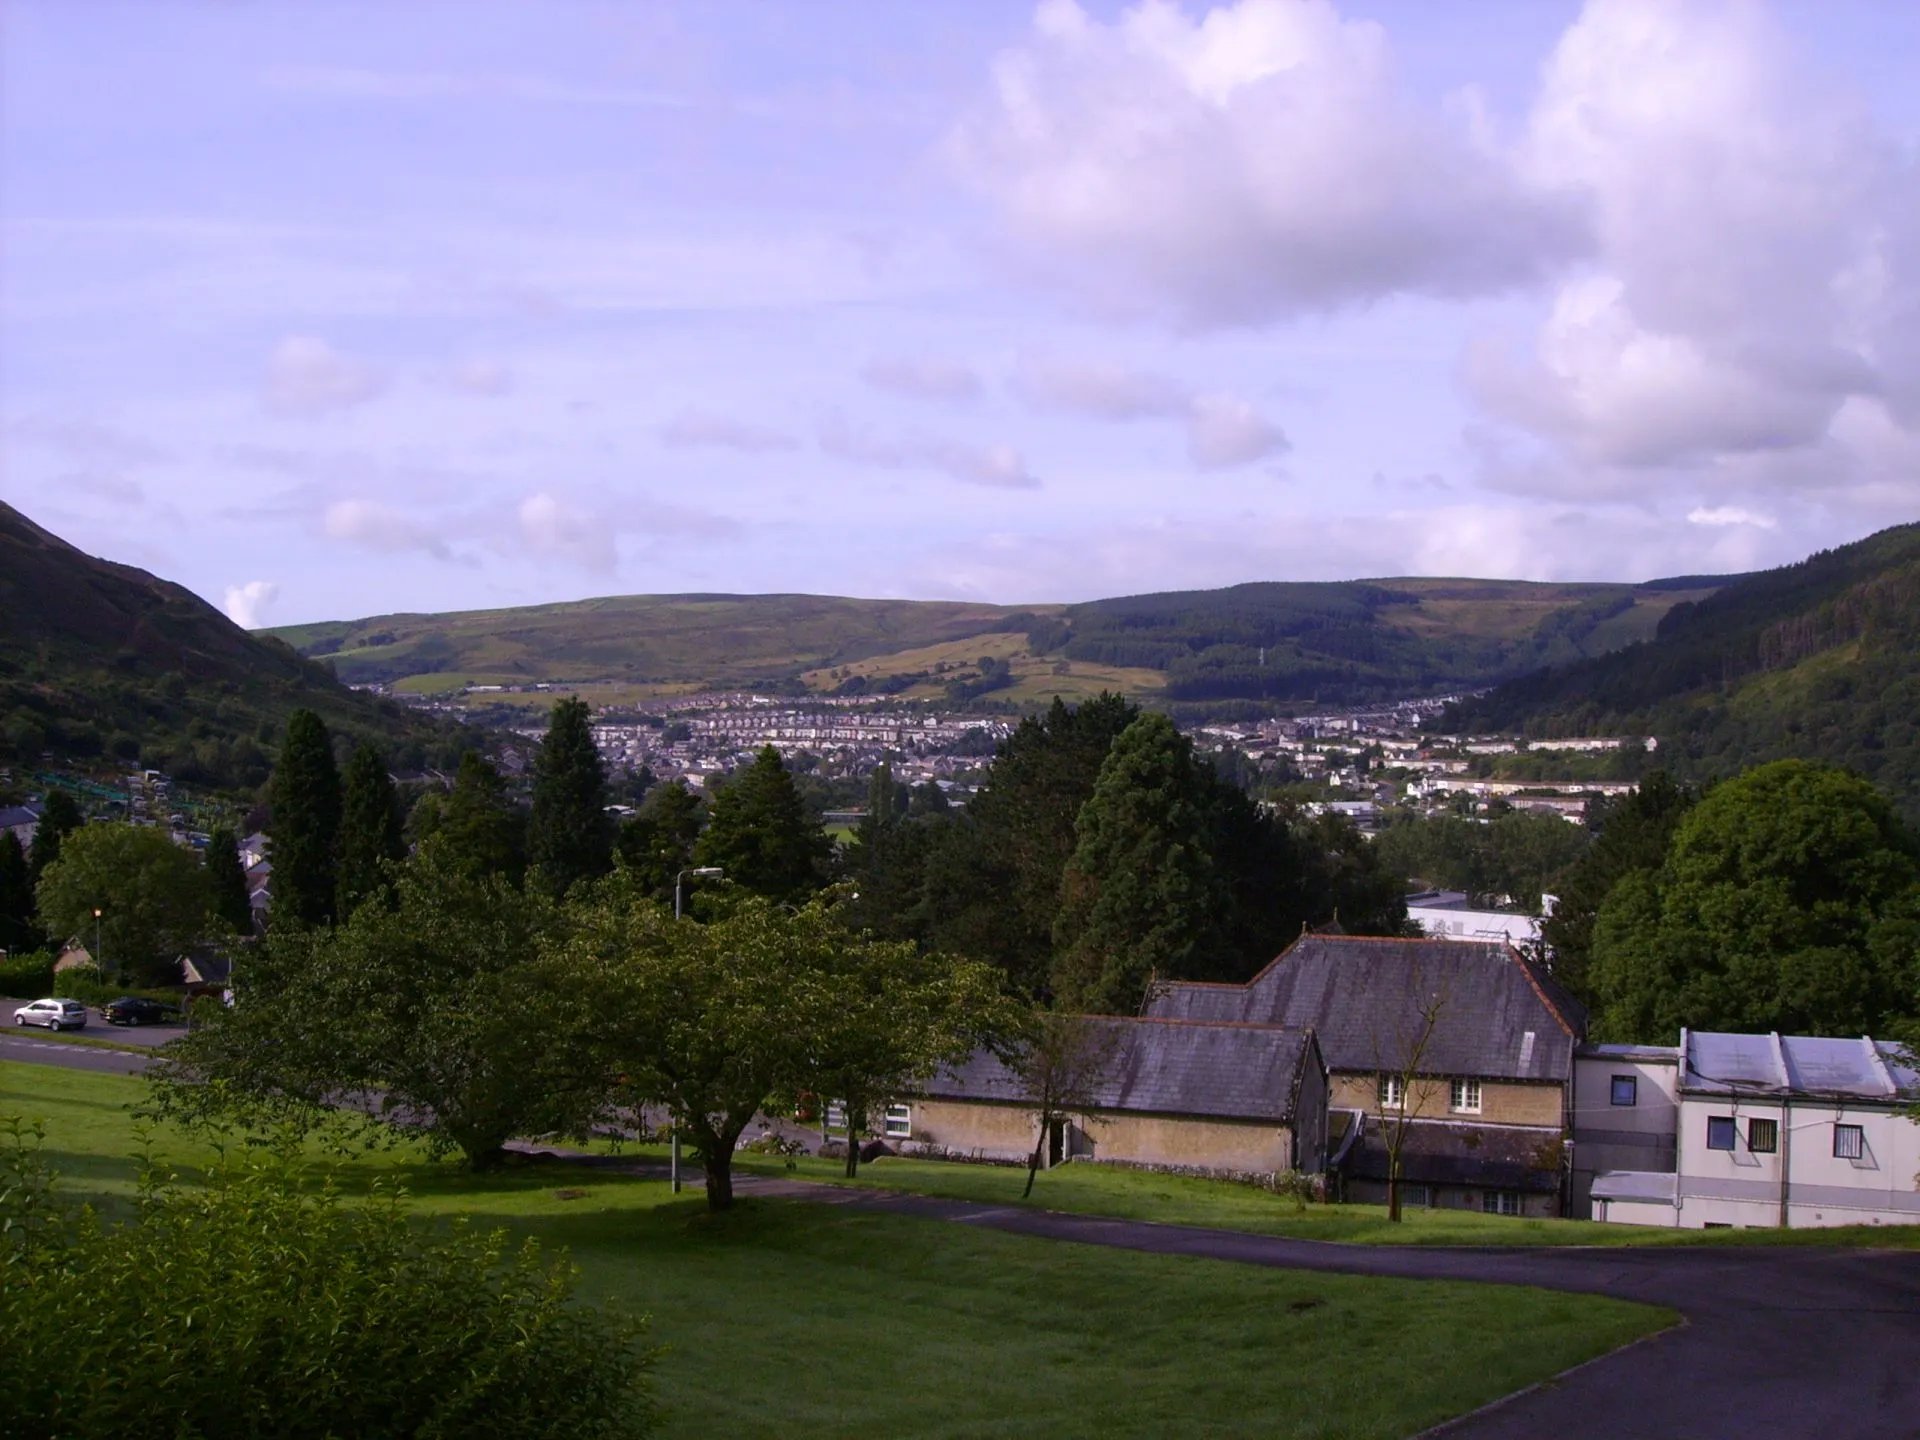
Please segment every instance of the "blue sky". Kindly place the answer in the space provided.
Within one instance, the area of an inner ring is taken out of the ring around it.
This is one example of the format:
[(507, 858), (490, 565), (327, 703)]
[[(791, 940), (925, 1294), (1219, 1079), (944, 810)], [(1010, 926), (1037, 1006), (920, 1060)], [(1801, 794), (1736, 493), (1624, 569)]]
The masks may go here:
[(8, 0), (0, 27), (0, 495), (84, 548), (181, 580), (249, 625), (641, 592), (786, 591), (1035, 602), (1272, 579), (1412, 574), (1624, 579), (1775, 564), (1920, 514), (1920, 102), (1910, 81), (1920, 6), (1631, 0), (1344, 4), (705, 3)]

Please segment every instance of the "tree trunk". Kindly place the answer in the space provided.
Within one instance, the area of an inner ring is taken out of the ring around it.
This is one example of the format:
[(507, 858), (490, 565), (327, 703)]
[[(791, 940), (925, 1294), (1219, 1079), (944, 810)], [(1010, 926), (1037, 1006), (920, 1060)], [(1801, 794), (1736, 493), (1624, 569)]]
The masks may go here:
[(1022, 1198), (1030, 1198), (1034, 1187), (1036, 1176), (1044, 1154), (1048, 1132), (1047, 1127), (1043, 1124), (1040, 1138), (1030, 1158), (1026, 1183)]
[(1388, 1199), (1388, 1219), (1390, 1223), (1399, 1223), (1402, 1219), (1399, 1175), (1400, 1169), (1397, 1149), (1389, 1156)]
[(731, 1149), (715, 1146), (705, 1150), (702, 1155), (709, 1212), (721, 1212), (730, 1209), (733, 1199), (731, 1165)]
[(859, 1140), (856, 1132), (850, 1127), (847, 1139), (847, 1149), (844, 1168), (844, 1179), (853, 1180), (857, 1178), (859, 1159)]

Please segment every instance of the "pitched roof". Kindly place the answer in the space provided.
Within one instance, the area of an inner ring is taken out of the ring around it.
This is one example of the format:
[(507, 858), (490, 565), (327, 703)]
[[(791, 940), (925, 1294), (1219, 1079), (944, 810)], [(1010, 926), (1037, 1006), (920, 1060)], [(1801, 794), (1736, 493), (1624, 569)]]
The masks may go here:
[(1268, 1024), (1315, 1031), (1327, 1063), (1333, 1070), (1353, 1072), (1398, 1068), (1418, 1038), (1429, 1001), (1439, 1001), (1433, 1031), (1417, 1066), (1422, 1073), (1565, 1082), (1570, 1076), (1574, 1048), (1585, 1028), (1585, 1012), (1540, 965), (1502, 942), (1430, 939), (1410, 940), (1305, 934), (1251, 981), (1239, 986), (1177, 981), (1165, 986), (1149, 1001), (1148, 1014), (1157, 1018)]
[[(1261, 1025), (1196, 1023), (1149, 1018), (1089, 1017), (1089, 1023), (1114, 1032), (1114, 1058), (1094, 1096), (1094, 1109), (1217, 1118), (1288, 1122), (1294, 1117), (1300, 1079), (1307, 1064), (1321, 1064), (1312, 1032)], [(980, 1049), (960, 1065), (942, 1071), (919, 1087), (919, 1093), (932, 1098), (1020, 1103), (1029, 1097), (1017, 1076), (993, 1053)]]

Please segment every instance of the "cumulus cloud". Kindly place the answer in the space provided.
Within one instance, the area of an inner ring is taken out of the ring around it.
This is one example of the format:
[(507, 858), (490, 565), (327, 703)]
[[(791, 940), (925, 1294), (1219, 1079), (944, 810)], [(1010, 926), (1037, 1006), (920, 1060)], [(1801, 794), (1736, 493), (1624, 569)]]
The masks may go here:
[(1448, 114), (1418, 107), (1396, 83), (1381, 26), (1342, 19), (1328, 0), (1242, 0), (1193, 17), (1169, 0), (1144, 0), (1105, 24), (1069, 0), (1042, 0), (1028, 41), (995, 64), (992, 97), (951, 138), (959, 169), (1003, 216), (1016, 255), (1107, 309), (1163, 314), (1194, 325), (1239, 325), (1359, 303), (1397, 292), (1462, 297), (1497, 292), (1547, 276), (1591, 244), (1585, 209), (1566, 189), (1518, 171), (1486, 136), (1470, 104)]
[(514, 387), (514, 377), (511, 369), (502, 362), (486, 358), (474, 357), (463, 361), (454, 367), (448, 378), (453, 388), (463, 393), (479, 397), (496, 398), (510, 393)]
[(393, 506), (362, 499), (344, 499), (327, 504), (322, 516), (321, 528), (326, 538), (382, 553), (396, 553), (420, 549), (439, 559), (451, 559), (451, 550), (445, 539), (433, 529)]
[(376, 397), (384, 388), (384, 379), (377, 370), (346, 355), (319, 338), (292, 335), (281, 341), (268, 360), (264, 397), (269, 410), (295, 416), (311, 416), (361, 405)]
[(1283, 432), (1247, 402), (1230, 394), (1202, 395), (1193, 400), (1188, 425), (1189, 453), (1196, 464), (1205, 469), (1218, 469), (1239, 466), (1286, 452), (1290, 446)]
[(1041, 481), (1030, 472), (1020, 451), (1008, 445), (978, 445), (936, 437), (880, 438), (836, 424), (825, 428), (820, 437), (820, 449), (836, 458), (886, 469), (929, 469), (962, 483), (987, 488), (1029, 490), (1041, 488)]
[(1242, 398), (1229, 394), (1196, 395), (1171, 379), (1111, 362), (1049, 358), (1025, 360), (1016, 375), (1016, 388), (1025, 400), (1038, 407), (1115, 421), (1179, 418), (1185, 423), (1189, 456), (1202, 469), (1229, 468), (1285, 452), (1289, 447), (1283, 431)]
[(618, 559), (612, 528), (602, 519), (544, 491), (525, 498), (517, 510), (519, 536), (537, 558), (556, 559), (602, 573), (614, 569)]
[(1769, 530), (1777, 528), (1778, 522), (1774, 517), (1754, 512), (1738, 506), (1722, 506), (1713, 508), (1697, 507), (1688, 512), (1687, 519), (1693, 525), (1717, 528), (1736, 526), (1751, 526)]
[(796, 448), (798, 442), (794, 436), (758, 424), (699, 409), (682, 410), (669, 420), (660, 432), (663, 443), (676, 448), (724, 448), (750, 453), (788, 451)]
[(267, 612), (278, 598), (279, 586), (274, 582), (256, 579), (239, 586), (227, 586), (224, 593), (225, 612), (232, 621), (244, 629), (257, 629), (263, 624)]
[(978, 374), (970, 367), (948, 362), (895, 357), (874, 360), (862, 369), (862, 378), (874, 388), (915, 399), (938, 401), (971, 401), (980, 397), (984, 387)]

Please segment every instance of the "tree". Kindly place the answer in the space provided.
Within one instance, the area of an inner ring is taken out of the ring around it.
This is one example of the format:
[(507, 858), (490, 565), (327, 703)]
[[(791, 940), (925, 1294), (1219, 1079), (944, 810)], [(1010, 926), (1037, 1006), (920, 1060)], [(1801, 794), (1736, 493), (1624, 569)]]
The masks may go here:
[(276, 923), (308, 927), (330, 924), (335, 914), (336, 843), (341, 813), (341, 790), (327, 727), (314, 711), (299, 708), (290, 716), (282, 746), (269, 783), (269, 818), (270, 857), (273, 867), (273, 918)]
[(95, 822), (67, 835), (57, 858), (41, 877), (36, 897), (42, 922), (56, 937), (81, 936), (91, 945), (97, 928), (105, 955), (94, 957), (103, 969), (128, 974), (145, 983), (167, 983), (177, 979), (177, 957), (206, 933), (209, 915), (207, 876), (193, 854), (153, 827)]
[(576, 696), (557, 702), (533, 766), (532, 805), (527, 838), (528, 864), (544, 888), (557, 898), (577, 882), (607, 874), (612, 868), (614, 825), (606, 810), (607, 790), (604, 768), (592, 734), (589, 707)]
[(435, 848), (444, 862), (475, 878), (501, 874), (517, 887), (525, 874), (524, 816), (515, 810), (504, 781), (495, 767), (475, 751), (466, 751), (461, 757), (452, 788), (444, 795), (423, 797), (410, 816), (419, 846)]
[(1668, 1042), (1680, 1027), (1850, 1036), (1886, 1030), (1914, 1014), (1920, 985), (1920, 845), (1873, 786), (1856, 774), (1802, 761), (1779, 761), (1720, 784), (1679, 821), (1659, 871), (1631, 870), (1615, 885), (1593, 923), (1591, 984), (1599, 1008), (1594, 1029), (1601, 1039)]
[(753, 764), (736, 776), (715, 798), (707, 825), (694, 848), (695, 864), (723, 868), (730, 882), (773, 900), (796, 901), (818, 890), (827, 879), (833, 844), (808, 812), (776, 748), (769, 744), (760, 751)]
[(253, 933), (252, 913), (245, 874), (234, 835), (223, 827), (216, 827), (209, 836), (203, 859), (209, 911), (212, 917), (235, 935), (245, 936)]
[(14, 955), (35, 949), (44, 941), (34, 921), (35, 909), (32, 876), (28, 860), (16, 836), (10, 830), (0, 833), (0, 950)]
[(1119, 1044), (1119, 1028), (1098, 1018), (1061, 1011), (1032, 1011), (1025, 1036), (1014, 1048), (1008, 1065), (1034, 1115), (1038, 1133), (1022, 1198), (1029, 1198), (1056, 1128), (1064, 1125), (1075, 1115), (1086, 1115), (1095, 1108), (1099, 1091), (1115, 1066)]
[(58, 856), (64, 837), (84, 824), (77, 802), (65, 790), (50, 789), (46, 795), (28, 855), (31, 882), (37, 887), (40, 878)]
[(457, 1150), (474, 1170), (497, 1164), (507, 1139), (559, 1129), (581, 1111), (584, 1080), (571, 1041), (583, 1020), (578, 1003), (551, 985), (539, 962), (559, 919), (545, 898), (516, 889), (500, 874), (475, 874), (456, 856), (430, 844), (396, 874), (394, 906), (365, 905), (332, 930), (274, 931), (249, 964), (243, 1003), (218, 1011), (173, 1048), (161, 1078), (163, 1107), (188, 1119), (244, 1113), (314, 1124), (344, 1095), (367, 1095), (372, 1116), (405, 1124), (439, 1150)]
[(1397, 1005), (1390, 1000), (1374, 1012), (1372, 1019), (1376, 1085), (1376, 1116), (1387, 1152), (1388, 1221), (1398, 1223), (1403, 1219), (1400, 1190), (1405, 1146), (1412, 1124), (1421, 1117), (1446, 1083), (1425, 1075), (1427, 1055), (1448, 999), (1445, 988), (1437, 983), (1425, 965), (1416, 965), (1409, 974), (1406, 1003)]
[(361, 743), (350, 757), (343, 777), (341, 818), (337, 846), (337, 898), (339, 915), (349, 917), (367, 900), (389, 893), (391, 867), (406, 857), (399, 800), (382, 755), (371, 744)]
[(1055, 926), (1054, 994), (1062, 1003), (1109, 1013), (1134, 1013), (1154, 976), (1191, 979), (1217, 966), (1228, 941), (1223, 924), (1229, 896), (1212, 856), (1216, 817), (1212, 789), (1196, 764), (1190, 743), (1163, 714), (1152, 713), (1135, 720), (1114, 742), (1076, 826), (1080, 844), (1063, 872), (1060, 907)]
[(617, 845), (618, 864), (630, 873), (645, 892), (660, 900), (670, 900), (676, 874), (693, 865), (693, 850), (705, 821), (706, 807), (702, 799), (690, 791), (682, 779), (654, 787), (637, 813), (620, 827)]

